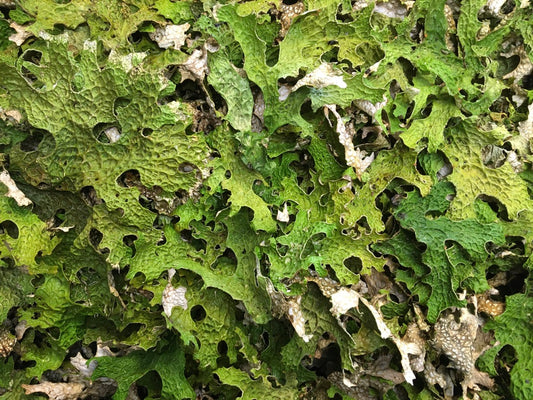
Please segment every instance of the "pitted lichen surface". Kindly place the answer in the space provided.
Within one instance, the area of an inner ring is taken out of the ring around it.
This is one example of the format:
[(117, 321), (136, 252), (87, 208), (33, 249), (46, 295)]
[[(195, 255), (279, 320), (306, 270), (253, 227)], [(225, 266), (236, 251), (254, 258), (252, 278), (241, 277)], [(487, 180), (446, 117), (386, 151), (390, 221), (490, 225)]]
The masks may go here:
[(533, 399), (532, 362), (531, 274), (533, 254), (533, 82), (531, 7), (528, 1), (454, 0), (331, 1), (63, 0), (0, 1), (0, 357), (0, 399), (51, 398), (277, 399), (434, 398)]

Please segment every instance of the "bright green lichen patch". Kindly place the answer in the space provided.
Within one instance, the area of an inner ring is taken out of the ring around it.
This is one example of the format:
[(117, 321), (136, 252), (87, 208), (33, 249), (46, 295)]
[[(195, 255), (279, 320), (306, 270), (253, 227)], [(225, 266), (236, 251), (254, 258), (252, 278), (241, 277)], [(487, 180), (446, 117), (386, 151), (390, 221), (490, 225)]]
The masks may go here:
[(0, 399), (31, 398), (160, 399), (375, 399), (432, 398), (531, 399), (531, 262), (533, 255), (533, 138), (531, 6), (525, 1), (503, 3), (485, 0), (356, 2), (323, 0), (278, 1), (64, 0), (0, 2), (0, 358)]

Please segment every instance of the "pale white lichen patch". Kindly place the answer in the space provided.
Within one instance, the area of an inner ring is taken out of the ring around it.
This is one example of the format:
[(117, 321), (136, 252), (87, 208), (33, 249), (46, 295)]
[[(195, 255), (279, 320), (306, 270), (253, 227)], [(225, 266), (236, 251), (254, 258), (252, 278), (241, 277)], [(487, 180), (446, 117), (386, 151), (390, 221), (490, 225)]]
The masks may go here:
[(87, 362), (88, 360), (82, 356), (79, 351), (75, 356), (70, 358), (70, 362), (74, 368), (78, 370), (82, 376), (86, 377), (90, 377), (96, 368), (97, 366), (97, 360), (92, 360), (88, 365)]
[(354, 130), (351, 126), (347, 127), (342, 118), (336, 110), (336, 105), (325, 105), (325, 112), (327, 117), (327, 111), (331, 111), (337, 119), (336, 130), (339, 136), (339, 141), (345, 150), (345, 158), (347, 164), (355, 169), (357, 177), (361, 178), (362, 175), (370, 165), (374, 159), (374, 153), (369, 155), (363, 150), (355, 149), (353, 142)]
[(280, 16), (281, 27), (279, 35), (280, 37), (284, 37), (287, 33), (292, 23), (293, 19), (304, 12), (305, 6), (303, 2), (299, 1), (293, 4), (284, 4), (282, 1), (280, 5), (281, 18)]
[(530, 59), (529, 56), (524, 47), (524, 45), (517, 46), (513, 46), (509, 51), (500, 54), (503, 56), (509, 58), (516, 55), (519, 56), (520, 61), (514, 70), (503, 76), (503, 79), (507, 79), (514, 78), (516, 82), (520, 80), (524, 77), (532, 72), (533, 72), (533, 64)]
[(365, 77), (367, 77), (371, 74), (377, 71), (380, 65), (382, 60), (380, 60), (378, 61), (367, 68), (364, 74)]
[(310, 86), (319, 89), (329, 86), (333, 85), (342, 88), (346, 88), (347, 86), (343, 79), (343, 75), (342, 71), (333, 68), (333, 66), (329, 63), (322, 63), (319, 67), (314, 70), (306, 75), (296, 83), (292, 89), (293, 92), (303, 86)]
[(120, 54), (113, 49), (109, 55), (109, 61), (114, 63), (120, 66), (123, 70), (127, 72), (131, 71), (135, 67), (137, 66), (149, 55), (145, 52), (134, 52), (126, 54)]
[(353, 290), (348, 288), (342, 287), (331, 295), (330, 299), (332, 304), (332, 308), (330, 310), (333, 315), (337, 317), (340, 315), (345, 313), (352, 308), (358, 308), (359, 302), (359, 294)]
[(22, 384), (21, 386), (25, 391), (26, 395), (34, 393), (44, 393), (52, 400), (70, 400), (79, 398), (86, 386), (84, 383), (75, 383), (77, 382), (64, 383), (42, 382), (44, 383), (30, 385)]
[(414, 368), (418, 371), (425, 355), (424, 343), (414, 326), (409, 334), (401, 338), (393, 333), (387, 325), (380, 311), (365, 298), (356, 291), (350, 288), (342, 287), (330, 279), (318, 278), (310, 278), (318, 284), (323, 294), (331, 300), (332, 304), (331, 312), (338, 319), (340, 315), (345, 314), (352, 308), (358, 308), (359, 303), (362, 303), (371, 313), (382, 338), (392, 340), (395, 344), (400, 352), (404, 378), (408, 383), (412, 384), (416, 378), (411, 364), (410, 355), (415, 357), (413, 358)]
[(85, 40), (83, 45), (83, 49), (89, 51), (96, 52), (97, 48), (97, 41), (87, 40)]
[(285, 100), (287, 99), (291, 92), (291, 88), (289, 85), (283, 84), (278, 88), (278, 95), (279, 93), (278, 99), (280, 102)]
[(149, 37), (157, 43), (159, 47), (164, 49), (171, 48), (178, 50), (184, 45), (187, 38), (186, 31), (190, 28), (190, 24), (186, 23), (181, 25), (166, 25), (162, 27), (158, 27), (155, 32), (149, 33)]
[(481, 325), (480, 318), (470, 313), (466, 307), (459, 310), (459, 318), (458, 322), (452, 313), (442, 316), (437, 322), (434, 327), (435, 333), (433, 341), (433, 346), (443, 354), (447, 356), (451, 363), (451, 367), (461, 372), (463, 379), (461, 382), (465, 399), (468, 389), (472, 389), (476, 391), (480, 390), (478, 385), (482, 385), (489, 388), (493, 385), (493, 381), (486, 373), (478, 371), (475, 366), (476, 359), (480, 356), (476, 351), (474, 346), (479, 326)]
[(27, 39), (32, 36), (34, 34), (28, 31), (27, 31), (25, 26), (19, 25), (19, 24), (15, 22), (11, 22), (9, 26), (17, 32), (11, 35), (10, 35), (8, 39), (13, 42), (18, 46), (21, 46), (25, 41)]
[(116, 127), (110, 127), (106, 129), (105, 129), (103, 133), (105, 134), (108, 139), (110, 143), (115, 143), (120, 139), (121, 135), (121, 134), (118, 128)]
[(9, 331), (9, 330), (2, 328), (0, 328), (0, 357), (6, 357), (10, 354), (14, 347), (17, 341), (16, 337), (12, 335)]
[(487, 10), (490, 11), (491, 15), (498, 16), (503, 5), (505, 4), (507, 0), (488, 0), (486, 6)]
[(301, 304), (301, 296), (294, 296), (296, 297), (291, 297), (288, 301), (287, 315), (297, 334), (307, 343), (313, 336), (312, 334), (309, 335), (305, 333), (305, 325), (306, 321), (303, 315), (300, 304)]
[(32, 204), (32, 201), (26, 197), (22, 191), (16, 186), (16, 184), (10, 176), (7, 170), (3, 170), (5, 171), (0, 172), (0, 183), (4, 184), (7, 187), (8, 191), (5, 195), (8, 197), (12, 198), (16, 201), (19, 206), (27, 206)]
[(181, 75), (181, 82), (185, 81), (186, 79), (203, 81), (204, 77), (209, 71), (207, 63), (207, 50), (204, 48), (194, 50), (187, 60), (179, 66), (179, 68)]
[(361, 110), (366, 113), (374, 119), (377, 112), (381, 110), (387, 103), (387, 100), (384, 96), (383, 101), (375, 103), (375, 104), (367, 100), (365, 100), (359, 99), (354, 101), (354, 104)]
[(176, 272), (173, 268), (169, 270), (169, 276), (168, 283), (163, 292), (162, 297), (162, 305), (165, 313), (169, 318), (172, 313), (172, 309), (177, 306), (182, 308), (185, 310), (189, 307), (185, 296), (187, 288), (181, 286), (174, 288), (171, 282), (172, 278)]
[(524, 167), (517, 154), (515, 151), (509, 151), (507, 155), (507, 160), (513, 169), (514, 173), (519, 173), (523, 171)]
[(365, 0), (357, 0), (352, 3), (352, 11), (355, 12), (360, 11), (369, 6), (369, 2)]
[(289, 222), (290, 219), (289, 216), (287, 205), (285, 202), (283, 210), (278, 210), (277, 214), (276, 219), (281, 222)]
[(383, 15), (387, 17), (392, 18), (404, 19), (407, 14), (408, 9), (404, 3), (403, 5), (400, 1), (396, 1), (392, 1), (384, 2), (377, 2), (374, 7), (374, 12)]
[(533, 103), (528, 106), (528, 117), (525, 121), (519, 122), (518, 126), (518, 130), (521, 136), (528, 140), (532, 138), (533, 138)]
[(373, 305), (368, 302), (365, 298), (361, 297), (361, 301), (368, 309), (372, 313), (379, 331), (383, 339), (391, 339), (398, 349), (401, 356), (401, 363), (403, 371), (403, 375), (405, 379), (412, 386), (416, 377), (412, 368), (411, 361), (409, 356), (413, 355), (417, 360), (415, 365), (418, 367), (420, 363), (419, 357), (426, 353), (420, 342), (418, 341), (409, 340), (410, 337), (401, 338), (396, 335), (394, 335), (386, 324), (381, 313)]
[(287, 317), (298, 335), (306, 342), (307, 342), (314, 336), (306, 334), (305, 327), (306, 322), (301, 309), (301, 296), (289, 297), (275, 289), (271, 281), (267, 279), (266, 282), (266, 289), (272, 302), (272, 314), (277, 318)]
[(6, 120), (12, 123), (20, 123), (22, 119), (22, 113), (19, 111), (14, 109), (8, 110), (3, 110), (0, 106), (0, 117), (2, 120)]
[[(98, 365), (98, 360), (91, 360), (88, 364), (87, 361), (89, 360), (82, 356), (82, 355), (79, 351), (75, 356), (70, 358), (71, 365), (78, 370), (82, 376), (90, 378)], [(111, 351), (109, 347), (104, 345), (98, 339), (96, 352), (93, 356), (97, 358), (100, 357), (113, 356), (117, 355)]]

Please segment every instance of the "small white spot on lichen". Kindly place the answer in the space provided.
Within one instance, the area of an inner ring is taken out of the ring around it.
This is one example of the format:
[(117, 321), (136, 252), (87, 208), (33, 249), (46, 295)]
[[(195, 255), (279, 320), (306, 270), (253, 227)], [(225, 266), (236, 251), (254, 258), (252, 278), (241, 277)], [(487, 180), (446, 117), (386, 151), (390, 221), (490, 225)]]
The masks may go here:
[(0, 183), (4, 184), (7, 187), (8, 191), (5, 196), (12, 198), (16, 201), (19, 206), (27, 206), (32, 204), (32, 201), (26, 197), (22, 191), (20, 191), (13, 180), (9, 175), (8, 171), (5, 170), (0, 173)]
[(163, 27), (158, 27), (155, 32), (149, 33), (149, 37), (157, 43), (160, 48), (164, 48), (166, 49), (171, 47), (178, 50), (183, 46), (187, 37), (186, 31), (190, 28), (190, 24), (186, 23), (181, 25), (167, 25)]
[(329, 86), (335, 85), (341, 88), (346, 88), (347, 86), (343, 79), (342, 75), (342, 71), (333, 68), (330, 63), (323, 63), (313, 71), (309, 73), (297, 82), (292, 89), (293, 92), (303, 86), (310, 86), (319, 89)]

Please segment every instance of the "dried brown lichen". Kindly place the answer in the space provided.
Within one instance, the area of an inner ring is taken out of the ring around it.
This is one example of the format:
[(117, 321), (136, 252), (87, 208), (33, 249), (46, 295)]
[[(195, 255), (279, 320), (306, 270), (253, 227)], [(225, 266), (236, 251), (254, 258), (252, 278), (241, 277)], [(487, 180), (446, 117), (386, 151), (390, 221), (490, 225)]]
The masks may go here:
[(523, 45), (521, 45), (512, 47), (509, 51), (500, 54), (503, 56), (509, 58), (516, 55), (520, 57), (520, 62), (514, 70), (503, 76), (503, 79), (508, 79), (513, 78), (517, 81), (521, 80), (525, 76), (530, 74), (533, 70), (533, 64), (530, 59)]
[[(459, 372), (462, 377), (461, 385), (463, 390), (463, 397), (467, 398), (468, 389), (479, 390), (478, 384), (489, 388), (493, 386), (493, 382), (486, 373), (478, 371), (475, 366), (475, 362), (479, 355), (475, 348), (475, 343), (480, 323), (479, 318), (469, 312), (465, 307), (459, 310), (459, 316), (458, 321), (453, 313), (442, 316), (435, 325), (434, 330), (434, 338), (432, 342), (435, 349), (446, 356), (450, 361), (450, 366)], [(449, 383), (445, 383), (442, 379), (435, 377), (434, 381), (440, 385), (445, 384), (444, 390), (446, 391)], [(429, 381), (433, 380), (431, 376), (426, 367), (426, 377)]]
[(292, 20), (305, 11), (305, 5), (300, 1), (293, 4), (289, 5), (282, 3), (280, 7), (281, 16), (280, 19), (281, 24), (281, 28), (279, 36), (282, 38), (286, 35), (292, 23)]
[(483, 312), (487, 314), (492, 317), (500, 315), (505, 311), (505, 303), (503, 302), (494, 300), (490, 298), (489, 294), (486, 293), (475, 296), (477, 297), (477, 306), (478, 312)]
[(77, 399), (82, 393), (86, 386), (85, 384), (81, 383), (61, 383), (43, 382), (43, 383), (32, 385), (27, 385), (25, 384), (21, 385), (24, 390), (26, 395), (34, 393), (45, 393), (50, 399), (55, 400), (73, 400)]
[(15, 337), (8, 330), (4, 328), (0, 328), (0, 357), (6, 357), (10, 354), (14, 347), (17, 341)]

